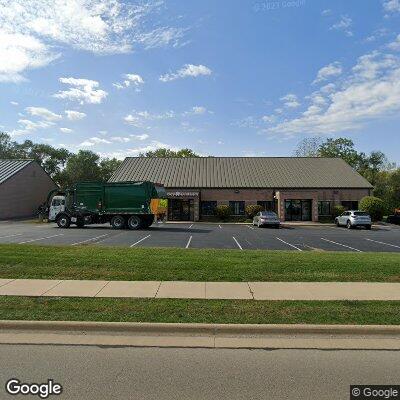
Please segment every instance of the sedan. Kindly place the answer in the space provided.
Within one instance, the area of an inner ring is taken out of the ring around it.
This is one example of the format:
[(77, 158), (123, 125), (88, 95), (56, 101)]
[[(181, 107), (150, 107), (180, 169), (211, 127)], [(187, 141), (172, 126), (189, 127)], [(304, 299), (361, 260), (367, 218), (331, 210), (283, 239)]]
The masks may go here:
[(367, 230), (371, 230), (372, 223), (371, 218), (369, 214), (363, 211), (346, 211), (339, 216), (335, 218), (335, 222), (337, 226), (345, 226), (350, 229), (360, 226), (364, 226)]
[(275, 212), (267, 211), (262, 211), (264, 212), (260, 212), (254, 217), (253, 221), (253, 225), (255, 225), (259, 227), (266, 226), (271, 226), (277, 228), (281, 227), (280, 226), (280, 221), (276, 213)]

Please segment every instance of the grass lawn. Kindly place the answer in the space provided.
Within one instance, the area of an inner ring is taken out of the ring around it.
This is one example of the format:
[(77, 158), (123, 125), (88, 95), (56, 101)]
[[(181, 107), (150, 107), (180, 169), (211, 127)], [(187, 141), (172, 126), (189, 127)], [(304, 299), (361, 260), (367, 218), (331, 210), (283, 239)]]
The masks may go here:
[(111, 280), (178, 280), (201, 281), (361, 281), (400, 282), (400, 253), (306, 252), (282, 251), (249, 250), (171, 249), (138, 248), (132, 249), (119, 247), (81, 246), (49, 246), (2, 244), (0, 248), (0, 278), (84, 279)]
[(317, 324), (400, 324), (400, 302), (360, 301), (286, 301), (204, 300), (160, 299), (111, 299), (89, 298), (43, 298), (21, 297), (0, 297), (0, 320), (50, 320), (144, 322), (215, 323), (292, 324), (296, 323)]

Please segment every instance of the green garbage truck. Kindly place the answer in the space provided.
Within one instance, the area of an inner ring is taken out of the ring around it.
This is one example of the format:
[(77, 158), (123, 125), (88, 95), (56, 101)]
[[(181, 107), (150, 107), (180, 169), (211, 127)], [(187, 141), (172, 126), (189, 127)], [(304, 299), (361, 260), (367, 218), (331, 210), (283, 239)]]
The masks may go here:
[(59, 228), (68, 228), (73, 224), (81, 228), (86, 225), (110, 223), (114, 229), (128, 228), (133, 230), (150, 227), (158, 213), (164, 208), (160, 206), (162, 199), (166, 199), (166, 191), (163, 186), (147, 181), (139, 182), (120, 182), (116, 183), (88, 182), (77, 183), (63, 191), (57, 189), (50, 192), (47, 199), (48, 221), (56, 222)]

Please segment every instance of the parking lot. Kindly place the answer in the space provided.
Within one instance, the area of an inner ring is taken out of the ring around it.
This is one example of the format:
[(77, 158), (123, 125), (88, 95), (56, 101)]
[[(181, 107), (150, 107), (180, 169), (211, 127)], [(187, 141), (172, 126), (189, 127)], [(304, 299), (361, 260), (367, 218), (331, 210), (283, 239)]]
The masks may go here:
[(276, 250), (307, 251), (400, 252), (400, 227), (375, 227), (370, 231), (362, 229), (350, 230), (329, 225), (319, 225), (303, 226), (283, 225), (280, 229), (262, 228), (254, 227), (250, 224), (240, 224), (174, 223), (156, 224), (145, 230), (134, 231), (126, 230), (112, 230), (109, 225), (94, 225), (79, 229), (74, 226), (68, 229), (60, 229), (54, 224), (41, 224), (29, 222), (19, 222), (1, 221), (0, 226), (0, 243), (55, 245), (67, 245), (71, 246), (82, 245), (140, 247), (211, 248), (244, 250), (251, 249)]

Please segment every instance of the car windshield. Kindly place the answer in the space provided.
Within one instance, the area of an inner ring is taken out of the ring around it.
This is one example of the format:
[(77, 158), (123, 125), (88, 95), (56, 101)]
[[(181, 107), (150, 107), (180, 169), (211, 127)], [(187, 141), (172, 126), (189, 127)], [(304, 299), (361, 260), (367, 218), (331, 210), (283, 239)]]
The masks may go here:
[(276, 213), (272, 212), (263, 212), (262, 211), (261, 216), (266, 217), (276, 217)]
[(355, 216), (369, 216), (369, 214), (365, 212), (359, 211), (357, 211), (353, 213)]

